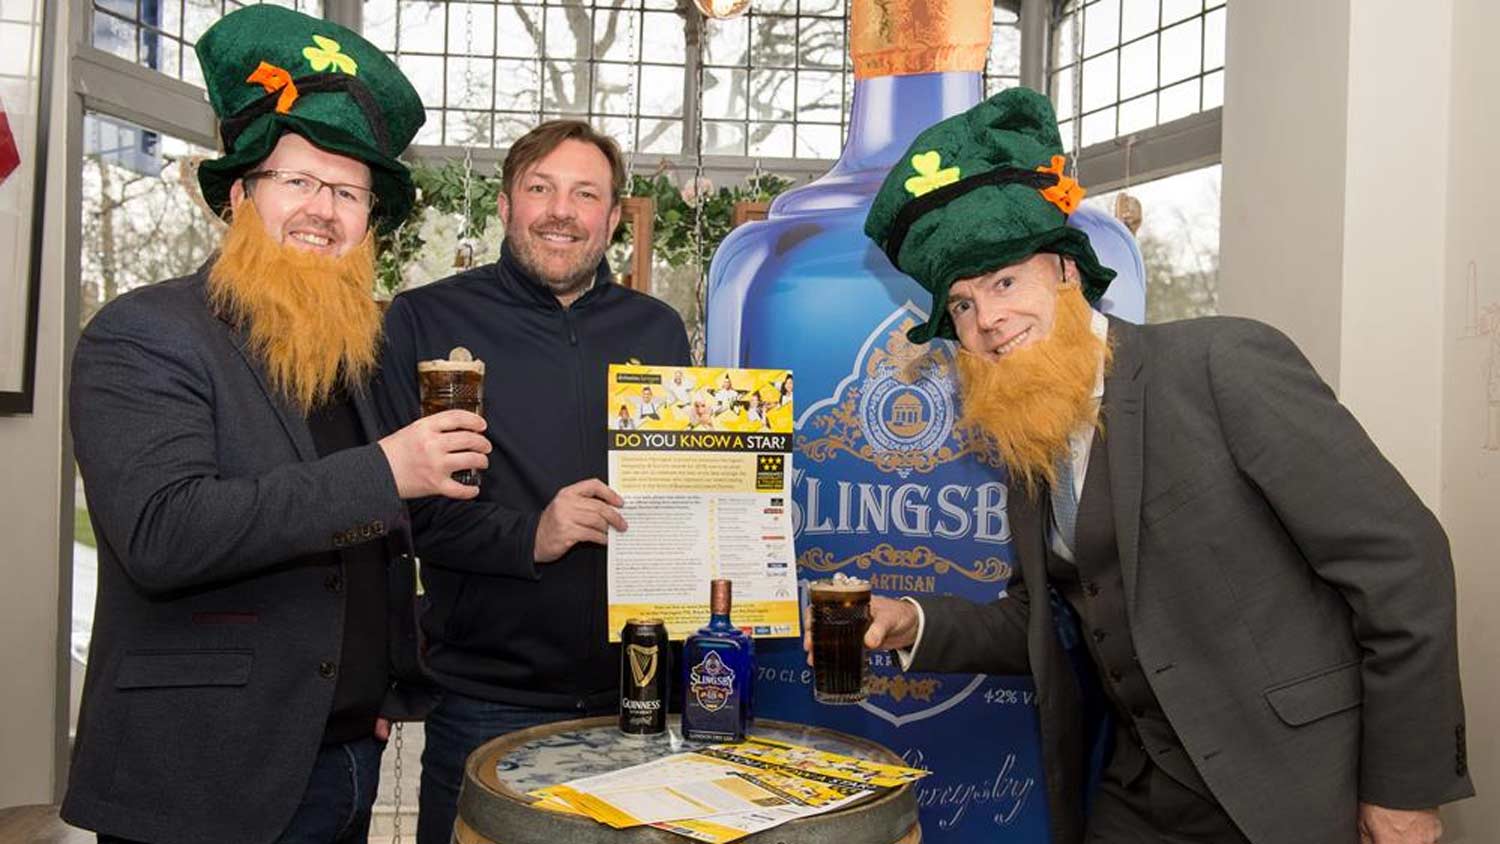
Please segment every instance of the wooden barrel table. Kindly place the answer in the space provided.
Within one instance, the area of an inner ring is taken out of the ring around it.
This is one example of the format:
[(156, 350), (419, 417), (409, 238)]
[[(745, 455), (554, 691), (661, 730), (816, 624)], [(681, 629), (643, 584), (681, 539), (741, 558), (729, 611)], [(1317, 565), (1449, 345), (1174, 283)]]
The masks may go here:
[[(681, 741), (675, 716), (666, 735), (652, 738), (627, 737), (618, 732), (618, 719), (610, 716), (546, 724), (502, 736), (481, 746), (467, 760), (454, 834), (455, 844), (686, 844), (690, 839), (647, 826), (617, 830), (588, 818), (531, 807), (530, 791), (587, 776), (601, 774), (694, 748)], [(904, 785), (826, 814), (798, 819), (738, 840), (744, 844), (921, 844), (916, 795), (911, 785)], [(770, 720), (757, 720), (753, 735), (894, 765), (903, 764), (901, 759), (878, 743), (826, 729)]]

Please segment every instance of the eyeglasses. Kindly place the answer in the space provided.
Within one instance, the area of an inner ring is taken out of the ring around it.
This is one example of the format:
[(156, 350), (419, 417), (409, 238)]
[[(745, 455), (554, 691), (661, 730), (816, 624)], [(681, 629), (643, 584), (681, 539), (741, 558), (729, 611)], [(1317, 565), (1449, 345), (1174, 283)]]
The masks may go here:
[(290, 170), (262, 170), (248, 173), (241, 177), (246, 181), (267, 179), (284, 195), (306, 201), (315, 197), (326, 187), (330, 192), (339, 208), (365, 213), (371, 212), (378, 198), (371, 188), (349, 184), (327, 182), (306, 172)]

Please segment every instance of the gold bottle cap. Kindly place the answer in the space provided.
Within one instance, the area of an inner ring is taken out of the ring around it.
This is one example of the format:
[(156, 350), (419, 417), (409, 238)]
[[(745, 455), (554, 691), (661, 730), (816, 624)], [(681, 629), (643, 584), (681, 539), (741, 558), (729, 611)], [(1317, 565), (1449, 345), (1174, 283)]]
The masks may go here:
[(856, 79), (886, 76), (958, 71), (978, 72), (984, 69), (991, 38), (992, 0), (853, 0), (850, 15), (850, 50)]

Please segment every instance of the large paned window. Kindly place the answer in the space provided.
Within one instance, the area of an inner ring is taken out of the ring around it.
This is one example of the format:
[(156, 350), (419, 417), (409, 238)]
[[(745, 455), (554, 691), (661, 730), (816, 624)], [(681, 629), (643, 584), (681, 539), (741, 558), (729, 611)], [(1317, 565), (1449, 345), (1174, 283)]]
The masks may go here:
[(1018, 15), (996, 5), (992, 14), (991, 41), (984, 76), (986, 94), (991, 95), (1020, 84), (1021, 42)]
[[(192, 48), (204, 31), (224, 14), (246, 5), (255, 5), (249, 0), (92, 0), (90, 42), (94, 47), (129, 61), (200, 86), (205, 83)], [(320, 16), (322, 12), (322, 0), (266, 0), (276, 4)]]
[(1226, 11), (1226, 0), (1068, 0), (1054, 32), (1050, 84), (1065, 143), (1074, 138), (1073, 119), (1081, 119), (1081, 143), (1084, 147), (1146, 129), (1222, 105)]
[[(419, 145), (505, 147), (541, 120), (567, 116), (584, 118), (621, 141), (626, 150), (667, 156), (691, 151), (696, 140), (688, 127), (701, 81), (703, 152), (708, 155), (825, 160), (839, 155), (853, 88), (846, 44), (845, 0), (757, 0), (746, 15), (729, 21), (705, 20), (675, 0), (476, 0), (472, 2), (435, 2), (431, 0), (366, 0), (363, 15), (366, 36), (396, 57), (429, 108), (428, 121), (415, 140)], [(996, 8), (986, 85), (991, 93), (1019, 83), (1020, 39), (1016, 13)], [(702, 37), (703, 59), (700, 80), (693, 37)]]
[(845, 38), (845, 4), (839, 0), (759, 0), (744, 17), (728, 21), (704, 21), (705, 50), (703, 80), (704, 152), (708, 154), (830, 159), (838, 156), (852, 88)]
[(427, 0), (366, 0), (363, 13), (366, 37), (395, 56), (428, 107), (428, 120), (416, 139), (416, 144), (505, 147), (541, 120), (567, 116), (587, 119), (629, 148), (650, 152), (679, 153), (683, 137), (685, 65), (685, 20), (672, 0), (619, 0), (610, 3), (585, 0), (533, 0), (529, 2), (431, 2)]

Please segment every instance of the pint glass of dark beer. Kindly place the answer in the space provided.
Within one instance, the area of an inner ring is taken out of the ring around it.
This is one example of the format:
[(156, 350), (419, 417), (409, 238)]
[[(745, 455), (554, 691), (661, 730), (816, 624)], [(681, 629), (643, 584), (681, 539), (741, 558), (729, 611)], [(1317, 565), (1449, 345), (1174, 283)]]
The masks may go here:
[(870, 610), (871, 585), (868, 581), (846, 577), (839, 572), (834, 579), (814, 582), (809, 586), (814, 672), (814, 697), (817, 702), (827, 704), (848, 704), (861, 702), (868, 697), (869, 676), (868, 661), (862, 643), (871, 619)]
[[(422, 416), (427, 416), (453, 409), (466, 410), (482, 416), (484, 362), (475, 360), (466, 348), (456, 347), (450, 354), (449, 359), (419, 361), (417, 365)], [(472, 468), (453, 473), (453, 478), (461, 483), (472, 486), (479, 486), (479, 471)]]

